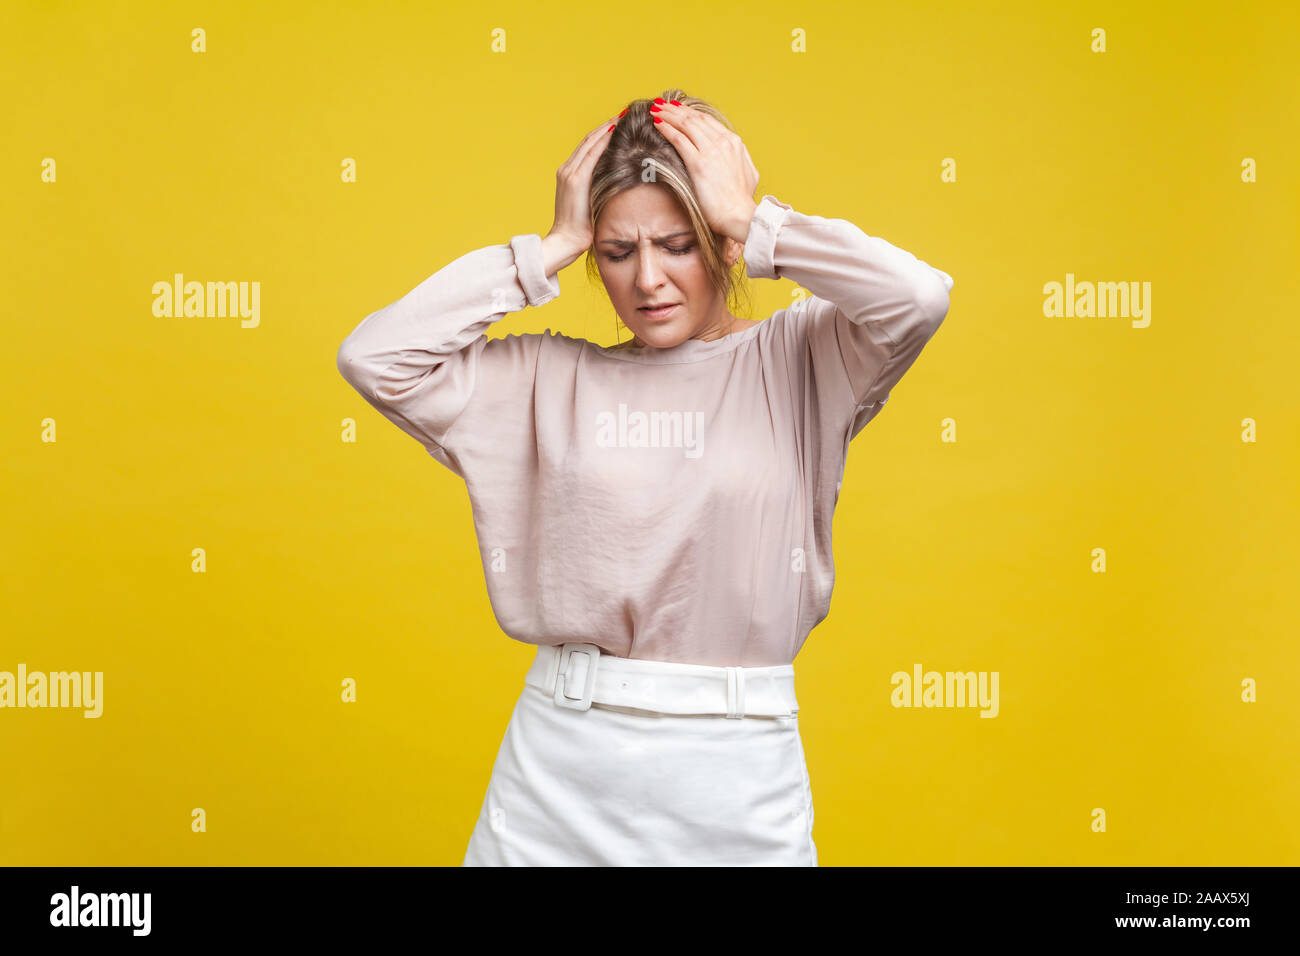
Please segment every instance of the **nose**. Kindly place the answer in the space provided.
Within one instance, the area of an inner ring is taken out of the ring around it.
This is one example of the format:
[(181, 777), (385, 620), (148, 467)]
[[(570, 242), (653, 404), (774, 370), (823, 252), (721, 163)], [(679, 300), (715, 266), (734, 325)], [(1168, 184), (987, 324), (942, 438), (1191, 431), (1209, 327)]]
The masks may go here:
[(637, 268), (636, 285), (639, 291), (649, 296), (664, 283), (664, 276), (653, 247), (641, 249), (637, 255)]

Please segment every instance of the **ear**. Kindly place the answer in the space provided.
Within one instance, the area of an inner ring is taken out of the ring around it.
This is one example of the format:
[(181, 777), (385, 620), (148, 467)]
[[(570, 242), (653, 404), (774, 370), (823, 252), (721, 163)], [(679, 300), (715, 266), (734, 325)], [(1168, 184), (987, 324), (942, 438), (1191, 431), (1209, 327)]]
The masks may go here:
[(734, 266), (743, 252), (744, 246), (731, 238), (727, 238), (725, 243), (724, 252), (724, 260), (728, 267)]

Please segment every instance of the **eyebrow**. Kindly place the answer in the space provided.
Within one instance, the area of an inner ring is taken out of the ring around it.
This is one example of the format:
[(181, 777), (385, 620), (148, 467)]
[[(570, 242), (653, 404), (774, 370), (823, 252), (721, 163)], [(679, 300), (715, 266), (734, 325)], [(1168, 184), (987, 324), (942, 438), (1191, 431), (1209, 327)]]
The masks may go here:
[[(667, 235), (652, 237), (652, 241), (659, 242), (681, 236), (693, 234), (690, 230), (684, 230)], [(623, 247), (631, 246), (635, 246), (636, 242), (628, 240), (608, 239), (602, 241), (598, 244), (611, 244)]]

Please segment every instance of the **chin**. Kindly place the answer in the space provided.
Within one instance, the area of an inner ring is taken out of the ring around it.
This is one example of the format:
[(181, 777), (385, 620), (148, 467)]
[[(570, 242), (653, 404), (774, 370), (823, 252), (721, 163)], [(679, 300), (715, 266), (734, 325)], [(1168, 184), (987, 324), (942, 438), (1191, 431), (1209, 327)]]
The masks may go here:
[(692, 330), (685, 316), (679, 315), (666, 322), (648, 322), (638, 316), (638, 321), (631, 323), (624, 321), (624, 325), (632, 331), (637, 338), (647, 345), (659, 348), (673, 347), (690, 337)]
[(667, 348), (675, 346), (686, 340), (690, 334), (690, 330), (677, 323), (674, 323), (670, 326), (654, 326), (647, 328), (637, 328), (629, 325), (636, 337), (648, 346), (658, 348)]

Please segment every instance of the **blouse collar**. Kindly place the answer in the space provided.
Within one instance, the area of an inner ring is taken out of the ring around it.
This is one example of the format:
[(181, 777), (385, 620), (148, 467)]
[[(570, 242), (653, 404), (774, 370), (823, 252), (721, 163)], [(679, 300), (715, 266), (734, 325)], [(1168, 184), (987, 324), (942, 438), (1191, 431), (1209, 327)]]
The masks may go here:
[(689, 338), (674, 346), (663, 348), (649, 346), (635, 347), (607, 347), (591, 344), (599, 353), (614, 359), (645, 364), (678, 364), (697, 361), (729, 352), (755, 337), (769, 320), (763, 320), (742, 330), (709, 341), (693, 338)]

